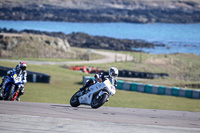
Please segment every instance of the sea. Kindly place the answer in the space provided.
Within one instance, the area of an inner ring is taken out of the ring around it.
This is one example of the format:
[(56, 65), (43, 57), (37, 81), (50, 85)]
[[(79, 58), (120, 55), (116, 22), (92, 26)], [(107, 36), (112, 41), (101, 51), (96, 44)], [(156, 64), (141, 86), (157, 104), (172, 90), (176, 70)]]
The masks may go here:
[(132, 23), (76, 23), (69, 22), (35, 21), (10, 21), (0, 20), (0, 28), (14, 29), (19, 31), (27, 29), (31, 30), (35, 30), (53, 32), (62, 32), (68, 34), (75, 32), (81, 32), (96, 36), (105, 36), (115, 38), (124, 39), (128, 39), (141, 40), (149, 42), (156, 44), (164, 44), (166, 47), (157, 46), (153, 48), (139, 48), (141, 49), (131, 48), (137, 50), (141, 50), (148, 53), (157, 54), (185, 53), (191, 53), (195, 54), (200, 55), (200, 23), (191, 24), (159, 23), (144, 24)]

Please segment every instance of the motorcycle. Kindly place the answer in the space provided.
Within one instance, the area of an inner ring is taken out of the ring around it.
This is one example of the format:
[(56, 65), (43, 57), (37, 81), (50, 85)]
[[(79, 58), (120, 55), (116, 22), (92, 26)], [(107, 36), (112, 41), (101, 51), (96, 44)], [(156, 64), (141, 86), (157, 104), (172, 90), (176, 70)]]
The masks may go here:
[(95, 84), (91, 86), (87, 89), (85, 94), (81, 94), (83, 93), (81, 91), (77, 91), (71, 98), (70, 101), (70, 105), (73, 107), (77, 107), (82, 104), (85, 105), (89, 105), (93, 108), (95, 109), (101, 107), (104, 103), (108, 101), (110, 97), (114, 95), (116, 93), (116, 89), (114, 85), (111, 83), (114, 83), (115, 82), (107, 78), (104, 82), (98, 82)]
[(0, 100), (5, 100), (14, 101), (17, 97), (19, 93), (19, 89), (21, 88), (23, 81), (23, 75), (21, 71), (17, 73), (16, 71), (13, 71), (10, 75), (9, 74), (3, 84), (2, 88), (0, 92)]

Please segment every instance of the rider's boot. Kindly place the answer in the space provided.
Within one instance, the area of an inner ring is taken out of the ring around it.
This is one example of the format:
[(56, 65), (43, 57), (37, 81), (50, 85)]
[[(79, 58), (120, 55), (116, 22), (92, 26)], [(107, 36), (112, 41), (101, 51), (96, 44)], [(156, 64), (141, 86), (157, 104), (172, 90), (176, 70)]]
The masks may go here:
[(80, 90), (81, 92), (86, 90), (86, 85), (84, 85), (84, 86), (80, 88)]
[(80, 88), (80, 92), (83, 93), (81, 95), (85, 94), (85, 93), (87, 86), (85, 84), (84, 86)]
[(82, 95), (86, 93), (86, 88), (94, 84), (95, 82), (95, 81), (91, 79), (89, 80), (88, 80), (84, 86), (80, 88), (80, 90), (82, 93)]
[(20, 101), (20, 96), (24, 94), (24, 93), (21, 92), (23, 91), (20, 91), (16, 98), (16, 101)]
[(20, 101), (20, 96), (18, 95), (16, 99), (16, 101)]
[(22, 91), (20, 91), (16, 98), (16, 101), (20, 101), (20, 96), (22, 95), (21, 92)]
[(17, 94), (16, 101), (20, 101), (20, 96), (24, 94), (24, 87), (20, 88), (20, 90), (18, 96)]

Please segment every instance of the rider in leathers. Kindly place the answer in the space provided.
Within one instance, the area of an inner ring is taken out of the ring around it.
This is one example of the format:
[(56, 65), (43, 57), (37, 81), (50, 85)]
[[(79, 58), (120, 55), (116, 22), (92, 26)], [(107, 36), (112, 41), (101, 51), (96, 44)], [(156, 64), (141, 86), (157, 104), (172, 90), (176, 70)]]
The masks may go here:
[(2, 77), (2, 83), (0, 84), (0, 88), (1, 86), (4, 92), (5, 86), (6, 82), (5, 84), (4, 80), (5, 82), (9, 75), (10, 76), (13, 72), (14, 70), (17, 74), (18, 73), (22, 72), (23, 78), (23, 82), (20, 88), (19, 89), (19, 93), (16, 99), (18, 101), (20, 101), (20, 96), (24, 94), (24, 89), (25, 85), (27, 82), (27, 73), (26, 68), (27, 66), (25, 62), (20, 62), (13, 70), (9, 70), (7, 73), (7, 75)]
[(94, 80), (92, 79), (88, 80), (84, 86), (80, 88), (80, 91), (83, 93), (85, 93), (87, 87), (88, 87), (98, 82), (103, 82), (107, 79), (105, 78), (112, 79), (114, 80), (114, 84), (115, 88), (117, 85), (117, 81), (116, 77), (118, 76), (118, 69), (114, 67), (111, 67), (109, 71), (109, 75), (104, 75), (103, 73), (95, 74), (94, 77), (95, 79)]

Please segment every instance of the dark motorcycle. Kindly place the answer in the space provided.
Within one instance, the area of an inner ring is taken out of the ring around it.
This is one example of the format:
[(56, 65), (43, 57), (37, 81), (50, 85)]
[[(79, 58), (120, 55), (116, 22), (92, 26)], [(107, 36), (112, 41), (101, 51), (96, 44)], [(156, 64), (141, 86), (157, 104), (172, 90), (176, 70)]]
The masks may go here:
[(2, 88), (0, 91), (0, 100), (5, 100), (14, 101), (17, 97), (19, 93), (19, 90), (22, 85), (23, 81), (23, 75), (21, 71), (18, 73), (15, 71), (13, 71), (9, 76), (8, 75), (6, 79), (3, 83)]

